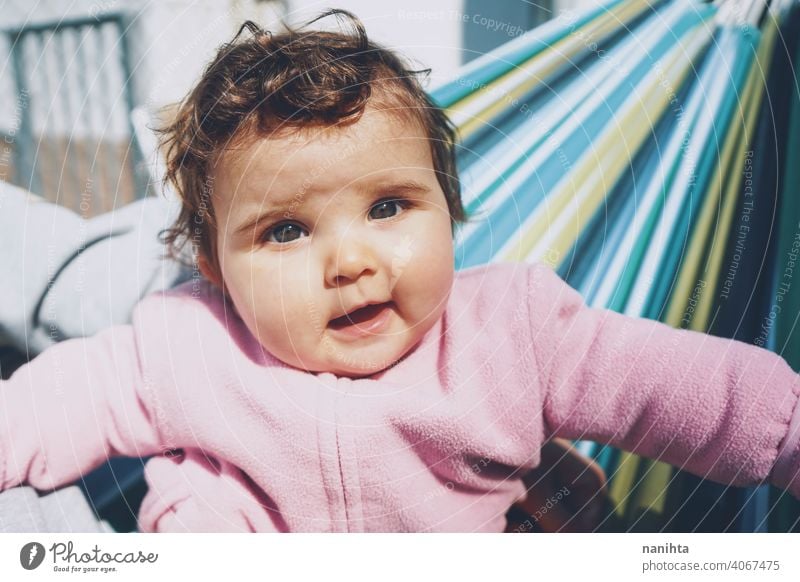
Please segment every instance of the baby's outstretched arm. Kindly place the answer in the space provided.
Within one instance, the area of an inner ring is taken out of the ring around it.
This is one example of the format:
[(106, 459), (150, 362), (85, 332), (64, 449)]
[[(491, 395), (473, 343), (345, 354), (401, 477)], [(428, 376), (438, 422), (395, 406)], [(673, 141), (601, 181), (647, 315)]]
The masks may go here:
[(540, 264), (531, 270), (529, 301), (534, 353), (540, 372), (542, 411), (546, 435), (596, 440), (662, 460), (699, 475), (730, 484), (747, 485), (769, 480), (800, 498), (800, 411), (797, 404), (800, 393), (800, 378), (780, 356), (752, 345), (695, 332), (675, 329), (655, 321), (627, 317), (613, 311), (588, 308), (579, 293), (564, 283), (550, 268)]
[(41, 490), (53, 489), (72, 481), (113, 456), (146, 456), (159, 452), (159, 437), (152, 421), (154, 416), (145, 402), (146, 394), (139, 363), (134, 332), (130, 325), (108, 328), (91, 339), (69, 340), (50, 348), (30, 363), (18, 369), (9, 380), (0, 382), (0, 491), (24, 483)]

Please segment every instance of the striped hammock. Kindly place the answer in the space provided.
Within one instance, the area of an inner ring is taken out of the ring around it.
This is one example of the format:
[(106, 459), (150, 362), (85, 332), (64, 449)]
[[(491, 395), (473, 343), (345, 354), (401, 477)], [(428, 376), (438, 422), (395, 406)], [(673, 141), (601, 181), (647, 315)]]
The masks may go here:
[[(430, 91), (458, 126), (463, 140), (458, 152), (465, 207), (473, 219), (456, 234), (456, 268), (494, 261), (540, 261), (548, 263), (592, 305), (759, 345), (780, 353), (796, 371), (800, 365), (800, 261), (800, 91), (795, 67), (800, 64), (800, 5), (797, 0), (700, 2), (696, 0), (611, 0), (581, 13), (567, 13), (463, 67), (455, 80)], [(612, 531), (797, 531), (800, 506), (784, 492), (767, 486), (744, 489), (717, 485), (659, 462), (588, 442), (577, 445), (601, 464), (609, 476), (611, 504), (602, 529)]]

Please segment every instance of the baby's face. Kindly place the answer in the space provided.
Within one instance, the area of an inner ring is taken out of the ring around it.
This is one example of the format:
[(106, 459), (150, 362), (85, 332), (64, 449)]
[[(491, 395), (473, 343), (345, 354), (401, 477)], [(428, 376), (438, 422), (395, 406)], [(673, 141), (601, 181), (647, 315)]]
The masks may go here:
[(429, 142), (421, 129), (392, 115), (369, 107), (357, 123), (339, 128), (313, 129), (275, 139), (261, 139), (223, 156), (214, 173), (214, 208), (217, 216), (219, 261), (225, 288), (250, 331), (270, 353), (292, 366), (314, 372), (325, 371), (352, 377), (371, 375), (395, 363), (421, 340), (443, 313), (453, 280), (453, 248), (450, 217), (445, 197), (434, 172)]

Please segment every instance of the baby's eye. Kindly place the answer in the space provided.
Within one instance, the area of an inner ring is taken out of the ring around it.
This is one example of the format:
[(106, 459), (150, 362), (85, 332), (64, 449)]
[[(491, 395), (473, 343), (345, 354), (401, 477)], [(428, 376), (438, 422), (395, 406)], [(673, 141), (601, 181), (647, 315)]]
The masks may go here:
[(284, 223), (267, 230), (264, 235), (265, 241), (281, 244), (291, 242), (298, 239), (304, 231), (300, 226), (290, 223)]
[(377, 203), (370, 209), (369, 216), (373, 219), (380, 219), (389, 218), (396, 215), (399, 211), (396, 209), (404, 209), (409, 205), (407, 201), (403, 200), (391, 199), (389, 200), (383, 200)]

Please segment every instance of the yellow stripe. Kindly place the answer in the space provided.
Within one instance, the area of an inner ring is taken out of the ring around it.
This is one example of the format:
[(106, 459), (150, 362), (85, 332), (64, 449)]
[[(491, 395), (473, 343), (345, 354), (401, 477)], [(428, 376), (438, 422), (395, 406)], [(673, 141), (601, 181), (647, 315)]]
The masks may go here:
[(667, 488), (673, 473), (673, 466), (663, 462), (647, 459), (643, 459), (647, 467), (637, 489), (632, 495), (633, 499), (628, 517), (629, 524), (646, 514), (656, 515), (660, 516), (664, 514), (667, 495)]
[[(714, 237), (716, 247), (724, 249), (736, 200), (731, 200), (731, 194), (735, 195), (741, 175), (730, 175), (735, 150), (743, 150), (745, 144), (741, 141), (742, 125), (735, 122), (726, 137), (720, 157), (720, 163), (713, 175), (694, 230), (684, 256), (664, 319), (665, 322), (675, 327), (679, 327), (687, 311), (691, 297), (699, 282), (697, 278), (702, 259), (707, 255), (706, 243), (709, 237)], [(689, 328), (704, 331), (707, 327), (707, 320), (710, 308), (713, 303), (714, 282), (704, 279), (705, 284)], [(754, 84), (749, 78), (745, 87), (744, 102), (744, 110), (749, 111)], [(714, 230), (714, 221), (718, 214), (718, 205), (723, 200), (719, 226)], [(723, 176), (729, 176), (727, 188), (723, 185)], [(703, 301), (703, 314), (700, 313), (699, 301)], [(716, 281), (714, 274), (709, 273), (712, 277)]]
[[(679, 326), (695, 284), (695, 275), (698, 271), (700, 261), (705, 251), (705, 240), (712, 231), (712, 222), (717, 210), (717, 197), (712, 193), (720, 191), (723, 177), (728, 177), (722, 219), (718, 232), (722, 233), (712, 254), (714, 263), (706, 290), (710, 291), (701, 296), (703, 311), (697, 313), (690, 328), (701, 331), (706, 331), (718, 274), (724, 254), (727, 237), (742, 173), (732, 171), (733, 159), (743, 159), (745, 140), (741, 139), (742, 124), (734, 122), (734, 130), (728, 132), (721, 157), (721, 163), (714, 175), (709, 193), (704, 201), (701, 216), (694, 232), (684, 265), (679, 274), (679, 281), (671, 295), (672, 299), (665, 322), (675, 327)], [(774, 22), (765, 30), (760, 44), (756, 61), (752, 63), (745, 86), (743, 101), (746, 135), (752, 134), (763, 94), (763, 85), (757, 82), (759, 72), (764, 71), (771, 58), (775, 29)], [(633, 504), (634, 511), (639, 514), (646, 512), (661, 514), (665, 512), (666, 493), (674, 468), (666, 463), (651, 461), (652, 465)]]
[(638, 466), (641, 460), (638, 456), (625, 451), (621, 451), (617, 468), (611, 476), (611, 483), (609, 487), (609, 501), (614, 509), (614, 513), (620, 518), (624, 517), (629, 499), (631, 489), (634, 484)]
[[(561, 257), (570, 249), (578, 235), (591, 218), (611, 188), (631, 162), (631, 158), (639, 149), (651, 131), (651, 127), (669, 105), (672, 93), (664, 89), (659, 82), (651, 82), (647, 88), (644, 98), (629, 100), (620, 115), (615, 116), (602, 135), (595, 141), (592, 149), (583, 154), (576, 167), (545, 200), (518, 240), (505, 255), (505, 260), (516, 260), (520, 257), (528, 257), (538, 242), (550, 227), (551, 217), (560, 214), (575, 196), (575, 184), (591, 191), (578, 208), (570, 210), (575, 219), (568, 221), (548, 246), (548, 251)], [(711, 34), (700, 26), (684, 38), (685, 43), (678, 44), (665, 60), (667, 64), (664, 76), (676, 92), (691, 69), (692, 62), (703, 46), (699, 42), (691, 59), (686, 58), (687, 47), (697, 38)], [(601, 158), (597, 159), (596, 151), (602, 152)]]
[[(470, 94), (446, 110), (450, 118), (458, 118), (464, 109), (487, 92), (498, 91), (498, 86), (519, 77), (511, 89), (492, 101), (477, 114), (458, 124), (461, 137), (465, 139), (500, 115), (559, 68), (586, 48), (587, 42), (598, 42), (590, 39), (601, 39), (611, 34), (649, 8), (649, 4), (640, 0), (630, 0), (599, 16), (583, 26), (580, 30), (580, 34), (572, 33), (532, 57), (519, 66), (502, 75), (486, 86)], [(537, 70), (538, 64), (552, 53), (557, 53), (559, 58), (553, 60), (548, 66)]]
[[(703, 209), (702, 220), (695, 232), (697, 239), (704, 239), (706, 235), (713, 238), (704, 269), (705, 292), (700, 295), (689, 329), (706, 331), (710, 322), (718, 282), (721, 275), (727, 240), (737, 203), (737, 198), (743, 177), (741, 172), (731, 168), (734, 160), (743, 161), (746, 145), (751, 141), (764, 93), (766, 80), (761, 84), (757, 78), (766, 71), (774, 50), (776, 27), (774, 20), (770, 19), (769, 25), (765, 28), (756, 61), (749, 72), (744, 99), (745, 127), (736, 122), (736, 136), (726, 141), (724, 154), (726, 161), (725, 168), (714, 173), (711, 192), (721, 189), (720, 182), (725, 178), (726, 184), (717, 230), (713, 231), (708, 214), (713, 218), (717, 211), (716, 197), (710, 196)], [(672, 296), (675, 307), (671, 301), (668, 313), (668, 323), (678, 326), (696, 284), (698, 269), (693, 266), (691, 270), (683, 269), (680, 274), (679, 284)], [(693, 262), (697, 253), (706, 251), (705, 247), (695, 250), (701, 244), (701, 240), (693, 241), (691, 252)]]

